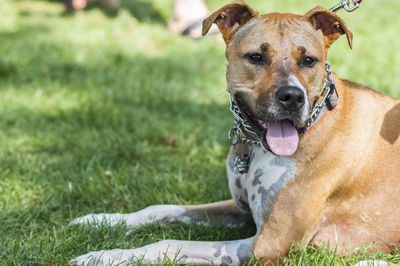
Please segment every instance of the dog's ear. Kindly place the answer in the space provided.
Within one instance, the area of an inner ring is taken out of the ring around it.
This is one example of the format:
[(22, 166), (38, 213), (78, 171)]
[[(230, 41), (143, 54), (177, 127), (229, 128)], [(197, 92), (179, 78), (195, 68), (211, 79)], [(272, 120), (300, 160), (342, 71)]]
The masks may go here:
[(258, 14), (258, 12), (254, 11), (245, 1), (239, 0), (226, 5), (221, 8), (212, 14), (207, 18), (203, 21), (202, 34), (203, 36), (206, 35), (213, 23), (216, 23), (226, 43), (230, 41), (233, 35), (240, 27)]
[(316, 30), (321, 30), (325, 37), (327, 46), (328, 47), (337, 39), (343, 34), (346, 34), (349, 46), (352, 48), (352, 34), (350, 30), (349, 30), (344, 22), (337, 14), (319, 6), (317, 6), (305, 14), (305, 17), (309, 19), (313, 25)]

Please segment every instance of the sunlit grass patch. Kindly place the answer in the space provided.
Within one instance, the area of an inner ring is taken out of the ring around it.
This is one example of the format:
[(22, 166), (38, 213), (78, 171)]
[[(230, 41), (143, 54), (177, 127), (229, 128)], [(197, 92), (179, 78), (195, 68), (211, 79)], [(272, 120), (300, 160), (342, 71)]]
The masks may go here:
[(18, 178), (14, 175), (10, 175), (10, 170), (6, 169), (0, 175), (0, 194), (0, 209), (29, 208), (35, 205), (39, 204), (42, 199), (43, 193), (43, 189), (38, 185), (26, 178), (22, 179), (20, 175)]

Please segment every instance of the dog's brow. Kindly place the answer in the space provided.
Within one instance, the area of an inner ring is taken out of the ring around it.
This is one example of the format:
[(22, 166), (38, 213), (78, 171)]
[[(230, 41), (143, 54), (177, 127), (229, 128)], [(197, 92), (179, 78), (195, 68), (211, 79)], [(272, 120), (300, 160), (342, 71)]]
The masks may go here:
[(262, 43), (260, 47), (263, 52), (266, 52), (270, 46), (271, 45), (267, 42), (263, 43)]
[(305, 47), (301, 46), (299, 46), (298, 48), (299, 52), (300, 50), (301, 56), (304, 56), (307, 50)]

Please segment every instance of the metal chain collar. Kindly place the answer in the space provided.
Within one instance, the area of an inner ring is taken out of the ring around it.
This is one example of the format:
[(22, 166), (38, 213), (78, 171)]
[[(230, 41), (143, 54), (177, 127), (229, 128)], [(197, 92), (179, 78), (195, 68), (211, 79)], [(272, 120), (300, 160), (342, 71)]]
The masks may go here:
[[(320, 117), (321, 113), (327, 105), (328, 104), (327, 110), (328, 109), (330, 110), (334, 109), (328, 105), (333, 105), (330, 103), (329, 98), (332, 94), (336, 92), (335, 86), (334, 84), (334, 80), (331, 69), (330, 65), (327, 61), (325, 64), (325, 69), (327, 73), (328, 74), (326, 78), (325, 77), (324, 85), (316, 101), (315, 101), (309, 118), (304, 129), (301, 130), (305, 132), (305, 131)], [(318, 99), (323, 99), (319, 102), (318, 103)]]
[(230, 103), (230, 110), (235, 118), (235, 123), (233, 128), (231, 128), (228, 134), (228, 137), (231, 141), (233, 145), (240, 144), (240, 143), (259, 144), (259, 139), (256, 132), (252, 128), (248, 120), (244, 118), (241, 111), (234, 100), (230, 93), (228, 92)]
[[(263, 142), (261, 142), (257, 134), (253, 129), (249, 122), (243, 115), (230, 93), (228, 92), (230, 103), (230, 110), (235, 118), (234, 126), (229, 130), (228, 137), (232, 144), (233, 145), (244, 143), (260, 145), (264, 150), (269, 150), (269, 147), (265, 147)], [(328, 75), (325, 79), (323, 88), (322, 88), (318, 98), (315, 102), (312, 108), (310, 117), (306, 123), (306, 127), (298, 129), (300, 133), (303, 133), (323, 114), (322, 111), (331, 110), (335, 107), (336, 103), (330, 101), (330, 97), (333, 95), (337, 96), (332, 73), (330, 65), (326, 61), (325, 68)], [(319, 103), (318, 99), (322, 99)]]

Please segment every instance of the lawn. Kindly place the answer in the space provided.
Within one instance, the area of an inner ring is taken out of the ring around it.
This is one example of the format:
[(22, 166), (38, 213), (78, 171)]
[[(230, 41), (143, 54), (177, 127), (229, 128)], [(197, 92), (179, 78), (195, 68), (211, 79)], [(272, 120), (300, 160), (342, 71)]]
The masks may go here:
[[(153, 204), (196, 204), (228, 199), (230, 195), (225, 175), (225, 158), (229, 148), (227, 133), (233, 122), (225, 91), (225, 69), (224, 46), (212, 37), (195, 40), (170, 34), (165, 28), (172, 9), (172, 1), (158, 0), (122, 0), (124, 8), (117, 13), (104, 12), (95, 6), (84, 12), (66, 16), (59, 2), (2, 0), (0, 7), (0, 134), (0, 265), (64, 265), (73, 257), (94, 250), (120, 248), (134, 248), (164, 239), (225, 240), (244, 238), (254, 234), (254, 228), (246, 227), (235, 230), (219, 225), (209, 227), (178, 224), (170, 228), (155, 225), (136, 229), (129, 233), (125, 226), (92, 228), (67, 225), (74, 218), (92, 212), (132, 212)], [(348, 49), (345, 37), (335, 43), (329, 57), (333, 69), (339, 76), (357, 81), (396, 97), (400, 97), (400, 38), (398, 38), (400, 1), (388, 0), (364, 0), (362, 8), (351, 14), (340, 13), (354, 34), (353, 50)], [(291, 251), (286, 263), (294, 265), (325, 264), (351, 265), (361, 259), (376, 257), (400, 264), (400, 252), (390, 255), (361, 253), (347, 258), (339, 257), (326, 250), (317, 251), (309, 247)], [(277, 0), (273, 1), (249, 0), (250, 4), (261, 12), (278, 11), (304, 13), (322, 1), (308, 0)], [(210, 8), (214, 10), (228, 1), (210, 1)], [(332, 7), (338, 0), (323, 1), (325, 7)]]

